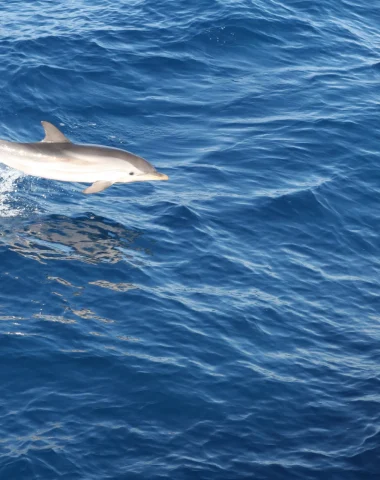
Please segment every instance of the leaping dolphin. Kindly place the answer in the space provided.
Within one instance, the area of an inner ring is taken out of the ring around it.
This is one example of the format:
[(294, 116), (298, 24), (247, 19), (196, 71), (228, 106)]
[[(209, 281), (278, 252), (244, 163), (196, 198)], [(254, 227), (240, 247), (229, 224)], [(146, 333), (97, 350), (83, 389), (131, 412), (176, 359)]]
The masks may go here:
[(41, 142), (31, 143), (22, 143), (0, 140), (0, 162), (10, 167), (21, 171), (29, 175), (62, 181), (92, 183), (90, 187), (86, 188), (82, 193), (89, 194), (101, 192), (115, 183), (129, 183), (138, 181), (159, 180), (168, 180), (168, 176), (159, 172), (146, 160), (124, 150), (102, 146), (74, 144), (57, 128), (49, 122), (41, 121), (46, 136)]

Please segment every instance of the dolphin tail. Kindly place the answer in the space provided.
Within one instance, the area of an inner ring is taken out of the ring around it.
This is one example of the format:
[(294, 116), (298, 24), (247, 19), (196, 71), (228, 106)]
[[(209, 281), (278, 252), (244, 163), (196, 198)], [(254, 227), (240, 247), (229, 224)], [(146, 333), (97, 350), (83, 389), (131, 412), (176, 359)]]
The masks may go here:
[(113, 185), (113, 182), (107, 181), (99, 181), (95, 182), (89, 187), (82, 191), (84, 192), (81, 193), (88, 194), (92, 194), (100, 192), (106, 189), (112, 185)]

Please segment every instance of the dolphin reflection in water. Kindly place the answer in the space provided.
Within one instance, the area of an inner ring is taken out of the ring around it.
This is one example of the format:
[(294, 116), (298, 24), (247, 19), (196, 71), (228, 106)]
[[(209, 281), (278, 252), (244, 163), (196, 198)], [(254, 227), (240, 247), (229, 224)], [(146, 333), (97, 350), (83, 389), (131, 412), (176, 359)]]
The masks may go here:
[(87, 188), (82, 192), (88, 194), (101, 192), (115, 183), (128, 183), (142, 181), (168, 180), (168, 175), (159, 172), (146, 160), (125, 150), (95, 145), (84, 145), (72, 143), (60, 130), (50, 123), (43, 120), (42, 124), (45, 131), (45, 137), (41, 142), (31, 143), (22, 143), (0, 140), (0, 162), (25, 174), (50, 179), (69, 182), (93, 183)]

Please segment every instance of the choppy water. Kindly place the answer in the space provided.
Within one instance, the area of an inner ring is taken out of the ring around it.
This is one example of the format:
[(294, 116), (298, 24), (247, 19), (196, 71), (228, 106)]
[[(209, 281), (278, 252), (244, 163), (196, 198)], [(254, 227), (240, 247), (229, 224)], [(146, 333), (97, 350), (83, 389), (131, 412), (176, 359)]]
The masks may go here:
[(151, 1), (70, 0), (66, 2), (13, 0), (0, 6), (0, 138), (35, 142), (43, 137), (40, 120), (53, 121), (72, 141), (122, 147), (147, 158), (171, 181), (115, 186), (100, 195), (82, 196), (83, 185), (27, 177), (3, 167), (0, 172), (0, 479), (297, 479), (360, 480), (380, 478), (380, 341), (379, 288), (380, 256), (379, 233), (380, 58), (379, 7), (375, 2), (343, 1)]

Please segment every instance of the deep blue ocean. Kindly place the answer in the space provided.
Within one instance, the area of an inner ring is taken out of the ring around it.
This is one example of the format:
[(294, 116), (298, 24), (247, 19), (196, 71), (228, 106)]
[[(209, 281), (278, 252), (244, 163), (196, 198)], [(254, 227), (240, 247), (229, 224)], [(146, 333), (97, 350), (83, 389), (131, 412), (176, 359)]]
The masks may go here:
[(146, 158), (170, 177), (169, 182), (118, 184), (97, 195), (82, 195), (85, 184), (61, 182), (27, 176), (0, 164), (0, 480), (118, 480), (129, 479), (212, 480), (363, 480), (380, 478), (380, 3), (355, 0), (169, 0), (163, 3), (151, 0), (14, 0), (0, 3), (0, 139), (31, 142), (43, 139), (42, 119), (57, 125), (73, 142), (98, 144), (125, 149)]

